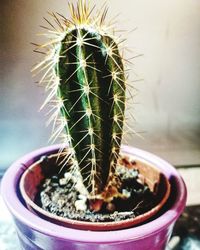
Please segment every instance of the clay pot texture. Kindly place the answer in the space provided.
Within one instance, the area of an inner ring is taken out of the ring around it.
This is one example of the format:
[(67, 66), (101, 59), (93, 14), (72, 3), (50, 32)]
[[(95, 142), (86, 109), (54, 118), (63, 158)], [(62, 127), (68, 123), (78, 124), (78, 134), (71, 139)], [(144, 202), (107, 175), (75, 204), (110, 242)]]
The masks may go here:
[(132, 249), (141, 250), (153, 249), (158, 250), (163, 250), (167, 244), (176, 221), (182, 213), (186, 203), (186, 188), (182, 179), (175, 168), (167, 162), (152, 154), (138, 149), (126, 146), (122, 146), (122, 153), (132, 155), (153, 165), (161, 171), (168, 179), (171, 185), (171, 193), (163, 211), (157, 215), (154, 219), (149, 221), (144, 224), (126, 229), (107, 231), (93, 231), (74, 229), (55, 224), (40, 217), (34, 213), (28, 210), (24, 203), (19, 190), (19, 182), (22, 175), (27, 168), (35, 162), (39, 160), (42, 155), (49, 155), (58, 151), (60, 145), (57, 145), (37, 150), (21, 158), (10, 167), (4, 176), (2, 181), (1, 192), (4, 200), (13, 217), (16, 224), (16, 228), (22, 249), (37, 250), (41, 249), (46, 250), (62, 250), (66, 249), (75, 250), (79, 249), (90, 250), (98, 250), (102, 249), (111, 250), (128, 250)]

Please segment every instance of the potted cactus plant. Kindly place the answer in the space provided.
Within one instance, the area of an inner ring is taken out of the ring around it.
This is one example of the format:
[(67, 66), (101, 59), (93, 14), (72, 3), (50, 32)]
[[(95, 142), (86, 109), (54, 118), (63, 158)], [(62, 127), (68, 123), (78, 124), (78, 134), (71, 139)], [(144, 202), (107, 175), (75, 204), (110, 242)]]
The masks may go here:
[(54, 133), (53, 138), (57, 138), (63, 130), (63, 144), (45, 148), (29, 154), (12, 166), (5, 176), (2, 185), (2, 192), (6, 202), (14, 216), (18, 233), (23, 249), (102, 249), (149, 249), (164, 249), (169, 238), (173, 225), (185, 206), (186, 194), (185, 186), (181, 178), (173, 167), (164, 161), (146, 152), (126, 146), (121, 146), (125, 118), (126, 90), (126, 77), (124, 63), (114, 33), (110, 34), (104, 24), (107, 11), (106, 8), (101, 15), (97, 12), (92, 18), (92, 10), (84, 0), (79, 0), (77, 6), (69, 4), (72, 15), (70, 21), (59, 14), (51, 13), (58, 27), (47, 21), (51, 27), (48, 31), (49, 40), (46, 44), (37, 46), (36, 50), (45, 49), (45, 59), (35, 66), (33, 71), (44, 73), (39, 83), (45, 83), (49, 94), (43, 106), (49, 104), (53, 113), (49, 120), (53, 122)]

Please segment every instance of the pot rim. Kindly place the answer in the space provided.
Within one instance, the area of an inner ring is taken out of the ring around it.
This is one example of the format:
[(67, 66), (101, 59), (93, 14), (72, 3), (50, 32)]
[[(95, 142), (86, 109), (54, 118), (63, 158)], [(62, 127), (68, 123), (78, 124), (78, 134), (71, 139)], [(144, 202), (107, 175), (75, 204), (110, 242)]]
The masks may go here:
[(158, 157), (146, 151), (128, 146), (122, 146), (121, 151), (132, 155), (139, 156), (141, 159), (150, 163), (161, 169), (168, 178), (175, 178), (176, 182), (176, 188), (179, 194), (176, 198), (173, 205), (164, 213), (162, 215), (151, 221), (142, 225), (135, 227), (126, 229), (109, 231), (91, 231), (68, 228), (45, 220), (34, 214), (25, 207), (20, 200), (16, 191), (18, 188), (20, 178), (22, 174), (26, 169), (26, 165), (30, 165), (46, 153), (50, 154), (61, 147), (61, 145), (54, 145), (39, 149), (28, 154), (12, 164), (3, 177), (1, 185), (1, 194), (8, 208), (14, 217), (28, 226), (37, 231), (46, 235), (62, 239), (68, 238), (68, 240), (82, 242), (113, 242), (128, 241), (143, 238), (155, 234), (176, 221), (182, 212), (185, 206), (187, 193), (185, 183), (177, 171), (172, 165)]

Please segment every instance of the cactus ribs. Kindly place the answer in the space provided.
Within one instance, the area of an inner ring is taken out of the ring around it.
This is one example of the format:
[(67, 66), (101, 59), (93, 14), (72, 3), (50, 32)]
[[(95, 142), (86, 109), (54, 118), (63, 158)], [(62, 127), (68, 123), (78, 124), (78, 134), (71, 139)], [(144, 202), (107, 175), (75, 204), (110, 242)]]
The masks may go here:
[(61, 163), (63, 169), (70, 163), (70, 173), (75, 179), (77, 183), (82, 183), (82, 188), (90, 202), (92, 209), (101, 208), (101, 204), (95, 201), (106, 202), (115, 198), (119, 198), (124, 196), (119, 190), (119, 181), (116, 172), (125, 122), (126, 82), (127, 77), (122, 54), (119, 49), (119, 45), (123, 42), (116, 36), (111, 24), (105, 25), (107, 8), (100, 12), (94, 13), (94, 8), (90, 8), (89, 4), (84, 0), (78, 0), (76, 7), (73, 3), (69, 3), (69, 8), (71, 12), (71, 20), (57, 13), (49, 13), (54, 20), (54, 25), (45, 18), (50, 28), (43, 26), (41, 27), (48, 31), (44, 35), (48, 37), (49, 41), (42, 45), (36, 44), (36, 52), (45, 54), (45, 58), (33, 68), (34, 74), (43, 73), (39, 84), (45, 83), (45, 89), (50, 93), (42, 106), (42, 109), (47, 103), (51, 109), (47, 112), (52, 114), (49, 119), (48, 123), (53, 122), (53, 133), (51, 138), (53, 142), (58, 138), (63, 138), (63, 147), (60, 151), (61, 156), (65, 155)]

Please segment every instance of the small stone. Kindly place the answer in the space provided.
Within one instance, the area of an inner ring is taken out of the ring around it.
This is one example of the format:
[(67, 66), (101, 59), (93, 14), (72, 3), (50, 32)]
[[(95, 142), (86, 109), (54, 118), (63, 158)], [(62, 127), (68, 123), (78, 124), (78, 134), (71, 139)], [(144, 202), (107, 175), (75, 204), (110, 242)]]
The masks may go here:
[(86, 202), (87, 201), (87, 197), (84, 195), (81, 194), (77, 197), (81, 200), (82, 200)]
[(58, 183), (54, 182), (56, 183), (52, 183), (52, 187), (58, 187)]
[(138, 175), (138, 171), (136, 170), (131, 170), (130, 173), (131, 178), (136, 178)]
[(63, 178), (59, 180), (59, 184), (62, 186), (65, 186), (67, 183), (67, 179), (65, 178)]
[(76, 210), (80, 211), (84, 211), (88, 208), (87, 207), (85, 203), (85, 201), (81, 200), (77, 200), (75, 203)]
[(68, 172), (67, 171), (64, 175), (64, 177), (66, 180), (70, 180), (72, 178), (72, 174)]
[(131, 194), (131, 192), (127, 191), (129, 190), (123, 189), (122, 192), (123, 196), (127, 197), (125, 198), (130, 198)]
[(87, 191), (82, 182), (80, 181), (82, 180), (78, 180), (75, 186), (76, 191), (83, 195), (87, 195)]

